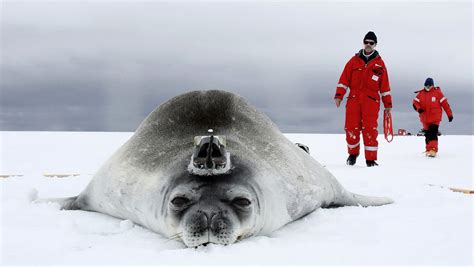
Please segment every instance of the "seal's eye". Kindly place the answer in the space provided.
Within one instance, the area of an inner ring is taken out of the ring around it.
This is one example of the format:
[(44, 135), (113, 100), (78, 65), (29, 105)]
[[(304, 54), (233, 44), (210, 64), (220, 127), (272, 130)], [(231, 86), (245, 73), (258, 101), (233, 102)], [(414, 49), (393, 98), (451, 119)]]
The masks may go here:
[(171, 202), (172, 204), (178, 207), (179, 207), (183, 206), (189, 203), (191, 201), (188, 198), (184, 197), (176, 197), (171, 200)]
[(234, 199), (233, 198), (232, 203), (237, 206), (246, 208), (247, 207), (251, 205), (251, 201), (249, 199), (241, 197), (238, 197)]

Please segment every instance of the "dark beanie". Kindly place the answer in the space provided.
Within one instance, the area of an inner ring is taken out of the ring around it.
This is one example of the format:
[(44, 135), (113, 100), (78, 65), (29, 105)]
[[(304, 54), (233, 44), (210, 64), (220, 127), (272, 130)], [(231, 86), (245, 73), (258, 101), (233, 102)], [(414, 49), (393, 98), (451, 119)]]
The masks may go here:
[(433, 86), (434, 84), (434, 80), (431, 78), (427, 78), (424, 84), (424, 86)]
[(374, 32), (370, 31), (365, 35), (365, 36), (363, 40), (364, 41), (368, 39), (369, 40), (373, 40), (376, 44), (377, 42), (377, 38)]

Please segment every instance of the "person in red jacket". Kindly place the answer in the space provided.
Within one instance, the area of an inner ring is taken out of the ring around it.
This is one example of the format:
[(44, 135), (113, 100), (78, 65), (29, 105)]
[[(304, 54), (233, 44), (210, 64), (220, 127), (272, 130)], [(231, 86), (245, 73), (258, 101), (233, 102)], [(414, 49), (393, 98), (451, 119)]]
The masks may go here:
[(377, 166), (377, 156), (378, 144), (377, 139), (378, 133), (377, 129), (378, 123), (377, 123), (381, 100), (386, 111), (390, 112), (392, 106), (392, 102), (389, 81), (387, 69), (384, 62), (375, 48), (377, 44), (377, 38), (374, 32), (370, 31), (365, 36), (363, 40), (364, 47), (348, 61), (341, 75), (336, 89), (335, 100), (336, 107), (339, 107), (344, 96), (348, 90), (350, 91), (347, 98), (345, 124), (346, 138), (349, 156), (347, 160), (347, 165), (354, 165), (359, 154), (360, 150), (360, 136), (361, 130), (363, 137), (366, 163), (368, 167)]
[(450, 123), (453, 119), (453, 114), (447, 99), (443, 94), (439, 87), (434, 87), (434, 82), (432, 78), (427, 78), (424, 84), (424, 88), (416, 92), (417, 94), (413, 101), (413, 107), (419, 114), (420, 120), (423, 125), (424, 133), (425, 131), (426, 156), (435, 157), (438, 151), (438, 133), (439, 125), (442, 119), (442, 108), (446, 113)]

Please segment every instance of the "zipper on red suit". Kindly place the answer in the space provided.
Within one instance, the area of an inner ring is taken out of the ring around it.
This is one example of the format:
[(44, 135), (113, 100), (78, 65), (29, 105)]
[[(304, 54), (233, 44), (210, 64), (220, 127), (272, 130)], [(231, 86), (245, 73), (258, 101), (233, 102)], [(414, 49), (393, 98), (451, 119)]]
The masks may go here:
[(367, 73), (367, 69), (368, 63), (365, 63), (365, 68), (364, 66), (363, 74), (362, 85), (359, 91), (360, 91), (360, 94), (364, 94), (365, 95), (361, 98), (360, 99), (360, 100), (364, 99), (365, 101), (365, 97), (364, 96), (367, 96), (367, 92), (365, 92), (365, 89), (364, 91), (366, 85)]

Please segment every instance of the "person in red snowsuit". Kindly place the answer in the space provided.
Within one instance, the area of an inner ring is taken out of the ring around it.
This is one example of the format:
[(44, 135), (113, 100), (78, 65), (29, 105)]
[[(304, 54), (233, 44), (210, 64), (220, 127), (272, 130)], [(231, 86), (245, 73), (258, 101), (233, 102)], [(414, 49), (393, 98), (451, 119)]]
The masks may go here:
[(370, 31), (365, 36), (363, 40), (364, 47), (348, 61), (341, 75), (336, 89), (335, 100), (336, 106), (339, 107), (344, 95), (349, 90), (346, 107), (345, 128), (349, 156), (347, 160), (347, 165), (354, 165), (359, 154), (360, 150), (360, 136), (361, 130), (363, 137), (366, 163), (368, 167), (376, 166), (378, 145), (377, 138), (378, 115), (380, 107), (380, 101), (382, 101), (385, 109), (390, 112), (392, 105), (392, 100), (387, 69), (384, 62), (375, 48), (377, 44), (377, 39), (376, 34)]
[(439, 87), (434, 87), (434, 82), (432, 78), (427, 78), (424, 85), (424, 89), (417, 91), (417, 95), (413, 100), (413, 107), (419, 114), (420, 120), (423, 126), (423, 129), (425, 133), (426, 155), (431, 157), (435, 157), (438, 151), (438, 131), (440, 123), (442, 119), (442, 108), (446, 113), (450, 123), (453, 119), (453, 114), (447, 99), (443, 94)]

